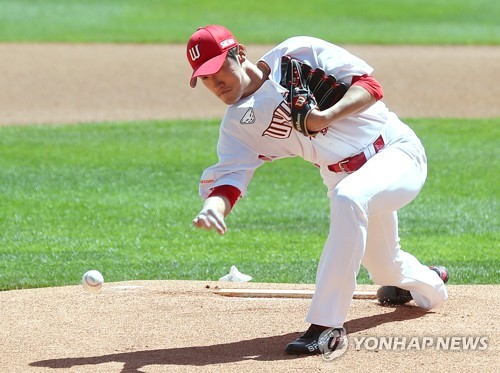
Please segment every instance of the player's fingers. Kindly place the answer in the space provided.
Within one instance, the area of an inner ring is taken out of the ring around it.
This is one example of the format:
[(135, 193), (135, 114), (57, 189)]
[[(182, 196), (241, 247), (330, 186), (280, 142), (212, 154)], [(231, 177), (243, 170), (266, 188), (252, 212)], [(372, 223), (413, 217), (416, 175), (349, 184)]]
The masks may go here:
[(226, 232), (227, 228), (224, 221), (223, 217), (218, 214), (208, 215), (208, 219), (210, 222), (211, 226), (213, 226), (220, 235), (222, 235)]
[(198, 214), (195, 218), (194, 218), (192, 222), (195, 227), (200, 228), (204, 228), (208, 230), (212, 229), (212, 228), (216, 230), (219, 234), (223, 235), (228, 230), (225, 223), (223, 217), (216, 213), (209, 211)]
[(192, 222), (195, 227), (200, 228), (210, 229), (210, 223), (205, 215), (200, 214), (194, 218)]

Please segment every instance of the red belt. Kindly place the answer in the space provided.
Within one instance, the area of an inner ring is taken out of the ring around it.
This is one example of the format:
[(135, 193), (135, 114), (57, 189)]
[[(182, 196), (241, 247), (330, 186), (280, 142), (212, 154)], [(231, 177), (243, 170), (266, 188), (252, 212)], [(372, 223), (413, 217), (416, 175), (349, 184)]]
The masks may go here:
[[(345, 159), (335, 164), (329, 165), (328, 168), (331, 171), (338, 173), (344, 172), (349, 174), (357, 170), (363, 166), (367, 162), (367, 158), (364, 152), (363, 152)], [(382, 136), (379, 136), (371, 146), (373, 146), (374, 153), (378, 153), (385, 145)]]

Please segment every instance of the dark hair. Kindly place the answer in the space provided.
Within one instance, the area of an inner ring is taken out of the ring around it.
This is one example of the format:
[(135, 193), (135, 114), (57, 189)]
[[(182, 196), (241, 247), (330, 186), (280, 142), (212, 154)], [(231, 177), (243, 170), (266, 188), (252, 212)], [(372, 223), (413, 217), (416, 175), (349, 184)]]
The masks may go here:
[(227, 58), (231, 58), (235, 60), (237, 60), (238, 53), (239, 47), (240, 46), (237, 46), (233, 47), (228, 51)]

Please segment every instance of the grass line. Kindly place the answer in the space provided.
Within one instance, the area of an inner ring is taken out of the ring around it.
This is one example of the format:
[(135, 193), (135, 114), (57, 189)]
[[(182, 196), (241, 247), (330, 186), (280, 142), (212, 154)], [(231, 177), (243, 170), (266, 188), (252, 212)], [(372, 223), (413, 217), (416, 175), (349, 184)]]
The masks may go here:
[[(239, 202), (228, 221), (230, 231), (224, 238), (210, 232), (195, 231), (190, 222), (202, 203), (196, 192), (198, 180), (203, 169), (216, 161), (217, 122), (188, 121), (184, 122), (148, 122), (91, 124), (79, 126), (17, 126), (0, 128), (0, 225), (0, 289), (76, 284), (86, 269), (96, 268), (102, 271), (108, 281), (139, 279), (185, 279), (214, 280), (226, 274), (232, 264), (254, 277), (255, 281), (313, 283), (317, 263), (328, 229), (328, 203), (325, 189), (315, 168), (299, 159), (289, 159), (267, 164), (257, 171), (247, 197)], [(500, 154), (497, 145), (499, 134), (499, 120), (408, 120), (425, 143), (429, 159), (429, 177), (422, 193), (414, 202), (400, 211), (400, 229), (403, 247), (427, 264), (438, 263), (451, 267), (453, 283), (499, 283), (498, 175)], [(361, 283), (370, 282), (363, 270), (359, 277)]]

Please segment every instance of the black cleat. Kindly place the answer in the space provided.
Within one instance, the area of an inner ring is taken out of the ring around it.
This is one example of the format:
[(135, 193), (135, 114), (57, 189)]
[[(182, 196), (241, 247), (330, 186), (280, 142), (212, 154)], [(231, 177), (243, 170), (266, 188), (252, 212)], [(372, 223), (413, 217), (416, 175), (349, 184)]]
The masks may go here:
[(383, 286), (378, 289), (377, 294), (377, 298), (382, 305), (402, 305), (407, 303), (413, 299), (410, 292), (407, 290), (402, 289), (398, 287), (392, 286)]
[[(383, 286), (378, 289), (377, 294), (377, 298), (382, 305), (401, 305), (407, 303), (413, 299), (410, 292), (406, 290), (393, 286)], [(445, 267), (441, 266), (430, 266), (429, 269), (433, 270), (441, 279), (445, 283), (447, 283), (449, 278), (449, 272)]]
[(335, 350), (340, 348), (344, 345), (346, 333), (344, 328), (333, 328), (311, 324), (307, 331), (300, 337), (286, 346), (285, 351), (288, 354), (305, 354), (312, 355), (335, 351)]

